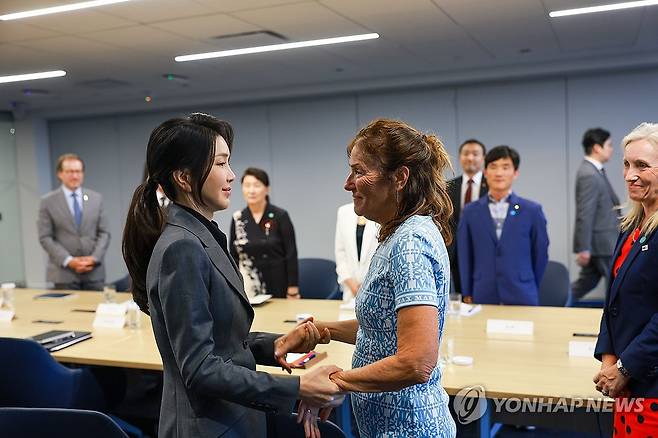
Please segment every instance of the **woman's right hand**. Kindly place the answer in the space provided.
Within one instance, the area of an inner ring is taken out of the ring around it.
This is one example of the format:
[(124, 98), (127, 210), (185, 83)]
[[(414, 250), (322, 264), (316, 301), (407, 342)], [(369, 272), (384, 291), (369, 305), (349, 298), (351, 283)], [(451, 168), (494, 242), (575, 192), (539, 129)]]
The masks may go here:
[(337, 398), (343, 394), (339, 387), (328, 378), (331, 374), (343, 370), (335, 365), (329, 365), (316, 368), (300, 377), (300, 387), (299, 394), (300, 398), (310, 405), (317, 407), (322, 407), (330, 403), (334, 402)]

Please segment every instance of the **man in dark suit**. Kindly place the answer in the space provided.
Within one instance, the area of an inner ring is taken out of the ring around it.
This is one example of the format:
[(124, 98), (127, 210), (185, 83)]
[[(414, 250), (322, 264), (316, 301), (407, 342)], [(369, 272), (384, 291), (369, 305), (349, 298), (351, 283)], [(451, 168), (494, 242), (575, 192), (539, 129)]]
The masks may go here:
[(461, 214), (462, 208), (467, 204), (478, 199), (487, 193), (487, 183), (482, 174), (484, 159), (486, 152), (485, 146), (479, 141), (475, 139), (470, 139), (463, 142), (459, 147), (459, 160), (463, 175), (453, 179), (448, 182), (448, 193), (453, 204), (454, 209), (453, 216), (450, 223), (453, 241), (447, 248), (451, 266), (451, 276), (456, 294), (461, 292), (461, 283), (459, 275), (457, 250), (456, 239), (457, 228)]
[(539, 305), (538, 291), (548, 260), (548, 240), (545, 217), (539, 204), (518, 196), (511, 190), (513, 181), (518, 177), (519, 155), (515, 150), (507, 146), (497, 146), (486, 154), (484, 175), (488, 181), (489, 195), (471, 203), (464, 208), (458, 229), (458, 252), (462, 291), (465, 302), (487, 304)]
[(573, 239), (573, 249), (576, 256), (576, 261), (581, 267), (579, 277), (572, 285), (573, 298), (577, 300), (595, 288), (601, 278), (609, 282), (609, 265), (619, 231), (619, 200), (606, 176), (603, 165), (610, 159), (613, 149), (609, 132), (600, 128), (594, 128), (585, 132), (582, 143), (586, 155), (577, 172), (576, 181), (576, 215)]
[(81, 158), (74, 154), (66, 154), (59, 157), (56, 168), (57, 176), (62, 183), (61, 187), (45, 195), (41, 200), (37, 225), (40, 243), (49, 256), (46, 280), (54, 283), (57, 289), (102, 290), (105, 279), (103, 259), (109, 243), (110, 235), (106, 218), (103, 209), (102, 195), (82, 187), (84, 176), (84, 164)]

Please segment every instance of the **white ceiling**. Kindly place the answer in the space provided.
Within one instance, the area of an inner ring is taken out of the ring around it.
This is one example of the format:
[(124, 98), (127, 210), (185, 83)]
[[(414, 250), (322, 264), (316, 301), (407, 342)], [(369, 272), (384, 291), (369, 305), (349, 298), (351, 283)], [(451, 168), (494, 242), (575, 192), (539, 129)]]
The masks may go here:
[[(63, 68), (69, 73), (63, 78), (0, 85), (0, 111), (16, 106), (52, 114), (96, 112), (101, 108), (145, 109), (175, 105), (181, 102), (239, 100), (243, 97), (301, 93), (328, 86), (335, 89), (368, 88), (404, 82), (453, 82), (515, 71), (516, 75), (565, 72), (576, 66), (580, 71), (607, 66), (611, 68), (658, 65), (658, 6), (552, 19), (547, 14), (552, 10), (609, 3), (603, 0), (404, 0), (134, 0), (130, 2), (91, 9), (0, 23), (0, 76)], [(381, 39), (342, 45), (176, 64), (173, 58), (177, 55), (280, 42), (275, 36), (259, 34), (227, 39), (215, 37), (259, 31), (271, 31), (293, 41), (371, 32), (380, 33)], [(70, 3), (74, 0), (0, 0), (0, 14)], [(82, 85), (89, 81), (108, 80), (121, 81), (120, 86), (102, 89)], [(167, 72), (189, 77), (186, 85), (161, 78)], [(25, 88), (47, 91), (26, 96)], [(144, 101), (146, 94), (153, 97), (151, 104)]]

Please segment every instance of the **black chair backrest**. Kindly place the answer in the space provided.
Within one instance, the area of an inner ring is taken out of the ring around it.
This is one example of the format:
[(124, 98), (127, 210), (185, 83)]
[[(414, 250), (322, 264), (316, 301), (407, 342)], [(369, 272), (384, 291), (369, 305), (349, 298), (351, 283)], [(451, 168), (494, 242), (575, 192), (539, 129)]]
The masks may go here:
[(570, 305), (571, 293), (569, 273), (566, 267), (561, 263), (553, 261), (549, 261), (540, 286), (539, 295), (539, 301), (541, 306), (548, 306), (563, 307)]
[(109, 416), (99, 412), (83, 410), (50, 408), (0, 408), (0, 430), (3, 437), (40, 438), (44, 437), (55, 438), (129, 438)]
[(337, 282), (336, 263), (330, 260), (315, 258), (302, 258), (298, 260), (299, 272), (299, 287), (302, 298), (327, 299), (341, 299), (340, 289)]
[[(268, 438), (305, 438), (303, 424), (297, 424), (297, 414), (292, 414), (292, 416), (278, 415), (268, 415)], [(320, 432), (322, 438), (346, 438), (345, 433), (334, 423), (330, 421), (322, 422), (318, 420), (318, 425)]]
[(23, 407), (66, 408), (84, 407), (98, 409), (104, 406), (102, 391), (88, 369), (70, 369), (60, 364), (40, 345), (34, 341), (25, 339), (5, 338), (0, 338), (0, 373), (3, 377), (0, 381), (0, 406)]
[(131, 288), (130, 279), (130, 277), (131, 276), (127, 275), (113, 282), (113, 286), (114, 285), (117, 292), (129, 292)]

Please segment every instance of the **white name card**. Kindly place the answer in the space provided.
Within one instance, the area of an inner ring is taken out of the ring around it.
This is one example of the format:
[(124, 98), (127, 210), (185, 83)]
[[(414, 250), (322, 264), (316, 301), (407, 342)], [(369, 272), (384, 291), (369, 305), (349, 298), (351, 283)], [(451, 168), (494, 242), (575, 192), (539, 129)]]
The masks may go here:
[(0, 322), (8, 322), (12, 321), (16, 313), (12, 310), (5, 309), (1, 309), (0, 312)]
[(126, 322), (126, 307), (125, 303), (120, 304), (108, 303), (100, 303), (96, 310), (96, 315), (93, 324), (93, 328), (123, 328)]
[(592, 358), (594, 354), (596, 342), (592, 341), (569, 341), (569, 357), (583, 357)]
[(487, 319), (487, 334), (499, 334), (522, 335), (533, 335), (534, 329), (534, 323), (531, 321), (507, 320), (491, 319)]

